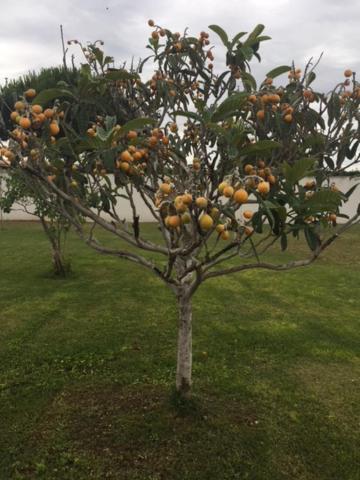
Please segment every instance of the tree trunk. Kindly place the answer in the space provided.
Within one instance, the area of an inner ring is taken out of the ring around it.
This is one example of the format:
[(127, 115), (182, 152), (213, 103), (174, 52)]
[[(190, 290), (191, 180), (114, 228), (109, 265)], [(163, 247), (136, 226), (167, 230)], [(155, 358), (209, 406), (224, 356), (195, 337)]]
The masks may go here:
[(188, 294), (182, 294), (178, 296), (179, 308), (179, 318), (178, 335), (177, 358), (176, 389), (179, 394), (184, 397), (190, 397), (191, 391), (192, 356), (192, 315), (191, 296)]
[(68, 270), (64, 260), (62, 256), (62, 254), (53, 244), (52, 246), (52, 251), (53, 249), (52, 256), (53, 260), (54, 272), (57, 275), (62, 276), (66, 276), (68, 272), (66, 271)]

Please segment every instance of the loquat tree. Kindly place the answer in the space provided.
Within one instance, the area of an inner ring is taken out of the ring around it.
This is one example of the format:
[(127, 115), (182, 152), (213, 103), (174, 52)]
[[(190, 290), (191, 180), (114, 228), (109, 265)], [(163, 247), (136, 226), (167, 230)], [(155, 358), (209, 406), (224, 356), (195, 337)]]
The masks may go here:
[[(279, 271), (310, 265), (344, 231), (359, 220), (360, 208), (349, 219), (341, 213), (341, 207), (355, 191), (342, 192), (332, 183), (331, 176), (359, 164), (359, 117), (360, 87), (353, 72), (345, 70), (345, 78), (328, 93), (317, 92), (313, 87), (316, 65), (310, 60), (303, 72), (294, 65), (276, 67), (258, 84), (249, 69), (254, 56), (260, 61), (259, 46), (270, 37), (263, 35), (264, 26), (259, 25), (249, 34), (241, 32), (230, 39), (224, 30), (215, 25), (209, 27), (220, 39), (224, 47), (223, 59), (217, 68), (208, 32), (201, 32), (198, 37), (172, 32), (150, 21), (149, 26), (153, 28), (148, 46), (151, 54), (136, 69), (112, 68), (113, 59), (104, 55), (99, 44), (81, 45), (86, 61), (82, 66), (78, 86), (41, 91), (32, 101), (25, 98), (16, 104), (11, 118), (17, 123), (9, 146), (2, 150), (3, 158), (13, 170), (20, 170), (36, 181), (45, 201), (53, 202), (88, 245), (100, 252), (133, 262), (151, 271), (173, 291), (178, 301), (179, 311), (176, 388), (180, 395), (189, 396), (191, 391), (192, 351), (192, 297), (202, 283), (216, 277), (258, 268)], [(310, 251), (307, 257), (278, 264), (263, 260), (264, 253), (276, 244), (285, 251), (290, 237), (299, 238), (304, 234)], [(159, 228), (162, 241), (156, 244), (144, 235), (135, 194), (140, 196)], [(93, 233), (98, 226), (119, 240), (118, 247), (110, 247), (98, 241)], [(133, 213), (132, 222), (126, 222), (116, 207), (119, 198), (128, 201)], [(152, 61), (154, 65), (152, 78), (147, 79), (141, 70)], [(282, 85), (275, 85), (274, 78), (288, 73), (288, 80)], [(37, 114), (44, 106), (46, 119), (39, 125)], [(131, 114), (124, 123), (119, 113), (125, 108)], [(93, 226), (85, 226), (80, 218), (86, 218)], [(95, 114), (89, 105), (99, 107)]]
[(16, 209), (21, 210), (32, 216), (40, 221), (44, 232), (51, 246), (51, 255), (54, 275), (64, 277), (68, 275), (71, 269), (70, 259), (66, 256), (65, 252), (67, 236), (71, 226), (70, 222), (60, 214), (56, 204), (51, 203), (48, 198), (45, 200), (41, 192), (38, 194), (38, 185), (22, 170), (11, 170), (4, 175), (5, 183), (5, 187), (2, 191), (0, 197), (0, 211), (7, 213)]

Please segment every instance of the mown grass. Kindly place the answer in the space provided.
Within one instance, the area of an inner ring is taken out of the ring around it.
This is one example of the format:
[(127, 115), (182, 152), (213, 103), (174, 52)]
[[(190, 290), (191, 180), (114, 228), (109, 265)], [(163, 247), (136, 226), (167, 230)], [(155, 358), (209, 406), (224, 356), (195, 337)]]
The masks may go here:
[[(191, 405), (181, 405), (171, 396), (174, 380), (177, 312), (173, 294), (147, 271), (126, 262), (94, 253), (73, 235), (69, 239), (69, 249), (73, 262), (73, 274), (66, 280), (54, 279), (50, 273), (47, 242), (37, 224), (6, 223), (0, 236), (0, 479), (28, 479), (231, 480), (239, 479), (262, 480), (358, 480), (360, 476), (360, 281), (360, 228), (349, 231), (311, 267), (283, 273), (252, 271), (210, 281), (202, 286), (194, 298), (194, 399)], [(304, 243), (293, 243), (288, 254), (269, 253), (273, 261), (305, 253)], [(157, 237), (153, 226), (144, 226), (148, 237)]]

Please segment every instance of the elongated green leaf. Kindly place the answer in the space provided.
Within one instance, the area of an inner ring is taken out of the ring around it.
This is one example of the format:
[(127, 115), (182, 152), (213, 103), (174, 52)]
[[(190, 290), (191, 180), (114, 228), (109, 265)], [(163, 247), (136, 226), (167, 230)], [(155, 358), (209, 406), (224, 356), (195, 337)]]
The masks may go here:
[(359, 183), (354, 185), (345, 193), (345, 197), (348, 199), (359, 185)]
[(321, 245), (321, 242), (318, 236), (311, 227), (306, 227), (304, 231), (307, 242), (311, 250), (314, 251)]
[(208, 28), (215, 32), (220, 38), (225, 46), (228, 47), (229, 45), (228, 35), (226, 33), (220, 26), (216, 25), (210, 25)]
[(281, 146), (281, 144), (275, 141), (269, 140), (261, 140), (257, 142), (249, 145), (240, 150), (240, 155), (257, 155), (257, 154), (270, 152), (274, 149), (282, 147)]
[(235, 114), (240, 110), (247, 100), (248, 94), (244, 92), (235, 93), (224, 100), (213, 114), (211, 119), (214, 123), (225, 119)]
[(288, 183), (292, 185), (296, 183), (300, 180), (305, 177), (308, 172), (313, 168), (315, 162), (315, 158), (304, 158), (297, 161), (294, 165), (284, 164), (283, 169), (284, 176)]
[(42, 91), (37, 95), (33, 101), (34, 104), (46, 105), (47, 104), (53, 100), (63, 98), (75, 98), (73, 94), (70, 90), (57, 88), (53, 88), (45, 90)]
[(291, 70), (291, 66), (282, 65), (284, 66), (280, 66), (273, 69), (266, 74), (266, 77), (275, 78)]
[(236, 34), (231, 42), (231, 47), (232, 49), (235, 45), (247, 32), (238, 32), (240, 33)]
[(149, 118), (143, 117), (145, 118), (139, 118), (131, 120), (122, 126), (120, 132), (122, 134), (129, 132), (130, 130), (134, 130), (143, 128), (148, 125), (152, 125), (156, 124), (156, 120)]
[(244, 71), (242, 71), (241, 74), (241, 78), (245, 88), (248, 91), (252, 91), (257, 90), (257, 86), (255, 78), (249, 73)]
[(247, 40), (245, 41), (245, 45), (252, 44), (253, 40), (257, 38), (262, 32), (264, 30), (265, 26), (259, 23), (249, 35)]

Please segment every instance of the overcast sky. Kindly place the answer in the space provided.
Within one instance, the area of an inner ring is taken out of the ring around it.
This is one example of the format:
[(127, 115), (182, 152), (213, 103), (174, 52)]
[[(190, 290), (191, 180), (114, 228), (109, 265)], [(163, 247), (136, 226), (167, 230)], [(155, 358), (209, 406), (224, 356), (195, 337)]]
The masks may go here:
[[(147, 53), (145, 46), (151, 30), (147, 25), (147, 19), (152, 18), (160, 25), (175, 31), (183, 31), (186, 26), (192, 34), (197, 34), (211, 24), (219, 24), (232, 36), (240, 31), (250, 31), (258, 22), (266, 25), (265, 33), (272, 37), (272, 41), (264, 42), (261, 52), (264, 61), (253, 70), (259, 79), (274, 66), (291, 63), (292, 59), (301, 68), (311, 56), (316, 57), (325, 52), (317, 71), (318, 75), (316, 86), (320, 89), (329, 89), (334, 83), (342, 80), (344, 68), (350, 68), (360, 73), (359, 36), (360, 14), (360, 0), (137, 0), (62, 0), (57, 2), (46, 0), (0, 0), (1, 23), (0, 36), (0, 83), (4, 83), (5, 77), (13, 78), (30, 70), (37, 70), (42, 66), (60, 65), (62, 55), (59, 30), (59, 24), (63, 25), (66, 40), (75, 38), (82, 41), (104, 39), (107, 53), (113, 55), (119, 62), (134, 57), (144, 57)], [(215, 49), (215, 66), (221, 56), (220, 49)], [(217, 45), (216, 34), (211, 34), (211, 40)]]

